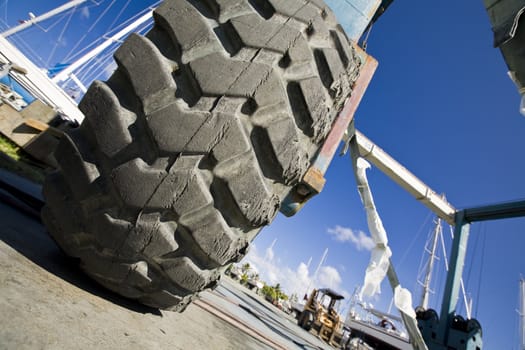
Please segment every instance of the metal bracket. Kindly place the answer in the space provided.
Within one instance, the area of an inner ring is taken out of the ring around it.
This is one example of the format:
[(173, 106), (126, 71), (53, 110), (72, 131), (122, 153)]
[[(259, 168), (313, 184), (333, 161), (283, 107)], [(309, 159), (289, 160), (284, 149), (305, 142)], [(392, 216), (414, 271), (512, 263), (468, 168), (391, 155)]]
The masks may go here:
[(327, 137), (314, 162), (307, 171), (299, 184), (290, 193), (283, 201), (280, 210), (285, 216), (291, 216), (297, 213), (311, 197), (321, 192), (326, 181), (324, 176), (350, 123), (353, 119), (358, 106), (374, 74), (378, 64), (376, 60), (357, 46), (353, 46), (357, 54), (361, 59), (363, 63), (353, 89), (351, 95), (346, 101), (342, 110), (332, 126), (332, 128)]

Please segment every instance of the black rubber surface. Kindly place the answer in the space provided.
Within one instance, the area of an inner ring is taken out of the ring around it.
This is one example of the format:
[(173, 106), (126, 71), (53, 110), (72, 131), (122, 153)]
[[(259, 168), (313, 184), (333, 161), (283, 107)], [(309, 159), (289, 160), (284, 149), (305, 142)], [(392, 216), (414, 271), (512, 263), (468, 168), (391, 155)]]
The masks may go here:
[(84, 271), (106, 287), (154, 307), (182, 310), (196, 292), (215, 285), (223, 266), (241, 259), (260, 228), (273, 220), (282, 200), (303, 176), (356, 79), (360, 64), (340, 27), (322, 0), (170, 0), (163, 3), (154, 13), (155, 27), (144, 37), (132, 34), (114, 55), (119, 68), (107, 82), (94, 82), (79, 106), (87, 117), (81, 126), (62, 140), (55, 155), (60, 164), (60, 170), (48, 178), (44, 187), (45, 205), (42, 216), (52, 236), (68, 255), (79, 258)]

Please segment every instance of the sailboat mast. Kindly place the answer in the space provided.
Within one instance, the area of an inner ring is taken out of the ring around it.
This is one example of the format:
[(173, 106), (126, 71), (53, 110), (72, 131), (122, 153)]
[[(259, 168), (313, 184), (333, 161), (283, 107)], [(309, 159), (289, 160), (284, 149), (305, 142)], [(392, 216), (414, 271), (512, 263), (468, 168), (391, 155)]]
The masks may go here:
[(32, 16), (31, 18), (16, 26), (4, 32), (0, 33), (0, 35), (6, 38), (11, 35), (15, 34), (32, 26), (40, 22), (50, 18), (62, 12), (66, 11), (79, 5), (87, 1), (88, 0), (72, 0), (42, 15), (36, 17)]
[(132, 31), (145, 22), (152, 19), (153, 10), (149, 10), (149, 11), (112, 36), (104, 41), (104, 42), (87, 53), (74, 62), (54, 77), (52, 78), (52, 82), (59, 83), (69, 78), (75, 69), (79, 68), (79, 67), (93, 58), (104, 50), (112, 44), (112, 43), (117, 42)]
[(310, 290), (312, 282), (315, 282), (317, 277), (317, 275), (325, 260), (328, 252), (328, 248), (325, 248), (324, 252), (318, 265), (307, 288), (306, 294), (308, 294)]
[(524, 280), (522, 276), (520, 279), (520, 311), (519, 309), (520, 317), (520, 350), (525, 350), (525, 278)]
[(442, 219), (438, 218), (433, 234), (432, 239), (432, 245), (429, 253), (430, 255), (429, 264), (428, 262), (427, 270), (423, 284), (423, 288), (421, 302), (421, 308), (428, 309), (429, 298), (430, 292), (430, 284), (432, 276), (433, 269), (436, 258), (436, 252), (438, 240), (442, 228), (441, 224), (441, 220)]

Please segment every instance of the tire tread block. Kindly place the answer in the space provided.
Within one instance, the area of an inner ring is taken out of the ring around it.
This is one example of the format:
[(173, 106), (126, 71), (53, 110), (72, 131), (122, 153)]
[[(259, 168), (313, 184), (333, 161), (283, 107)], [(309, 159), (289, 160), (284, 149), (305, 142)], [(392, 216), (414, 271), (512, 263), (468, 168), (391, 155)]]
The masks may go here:
[(222, 266), (235, 259), (241, 255), (240, 251), (246, 247), (247, 242), (239, 237), (226, 223), (219, 212), (214, 208), (210, 208), (207, 212), (212, 212), (195, 218), (184, 225), (189, 229), (194, 240), (199, 246), (213, 261)]
[(183, 53), (182, 60), (184, 64), (193, 60), (197, 57), (202, 57), (215, 52), (223, 51), (223, 47), (209, 26), (204, 17), (196, 8), (191, 5), (189, 1), (181, 0), (173, 0), (169, 1), (164, 1), (154, 12), (155, 22), (167, 31), (175, 42), (179, 45)]
[(100, 150), (108, 157), (112, 157), (134, 141), (133, 140), (128, 128), (135, 122), (136, 118), (135, 114), (120, 107), (118, 99), (112, 90), (104, 83), (96, 80), (90, 87), (79, 105), (79, 107), (86, 117), (90, 125), (96, 126), (98, 132), (93, 132), (96, 138), (97, 144)]
[(166, 171), (151, 167), (140, 158), (137, 158), (115, 168), (110, 175), (114, 186), (123, 200), (129, 207), (142, 209), (150, 199), (152, 195), (167, 175)]
[(162, 268), (171, 278), (175, 283), (184, 288), (191, 291), (199, 291), (207, 287), (218, 278), (219, 273), (218, 271), (200, 270), (188, 257), (180, 257), (178, 258), (165, 259), (160, 264)]
[[(210, 118), (210, 114), (205, 112), (191, 111), (176, 102), (168, 105), (154, 112), (147, 116), (147, 120), (151, 133), (153, 139), (161, 152), (168, 153), (179, 153), (183, 151), (187, 151), (187, 147), (204, 123)], [(206, 147), (204, 145), (201, 152), (205, 151)]]
[(174, 99), (176, 90), (176, 85), (172, 75), (174, 68), (164, 57), (156, 46), (148, 38), (135, 34), (131, 34), (121, 47), (116, 51), (114, 56), (120, 68), (124, 71), (132, 86), (135, 93), (142, 103), (142, 107), (145, 114), (148, 114), (167, 104)]

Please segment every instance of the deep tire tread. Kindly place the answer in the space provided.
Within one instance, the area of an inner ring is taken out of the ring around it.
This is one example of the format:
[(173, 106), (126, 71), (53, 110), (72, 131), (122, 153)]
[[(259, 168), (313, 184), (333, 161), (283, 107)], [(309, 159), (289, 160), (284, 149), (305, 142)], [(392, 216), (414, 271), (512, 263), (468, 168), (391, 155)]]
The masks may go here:
[(66, 253), (82, 260), (81, 266), (97, 281), (116, 292), (155, 307), (182, 310), (199, 290), (214, 287), (224, 265), (241, 259), (254, 236), (275, 217), (281, 201), (300, 180), (328, 131), (351, 86), (344, 82), (355, 65), (350, 46), (322, 0), (167, 0), (154, 12), (155, 26), (145, 37), (131, 35), (114, 55), (119, 68), (106, 83), (96, 82), (91, 86), (80, 105), (87, 118), (80, 128), (61, 142), (56, 154), (62, 168), (45, 183), (44, 192), (47, 202), (42, 214), (51, 234)]

